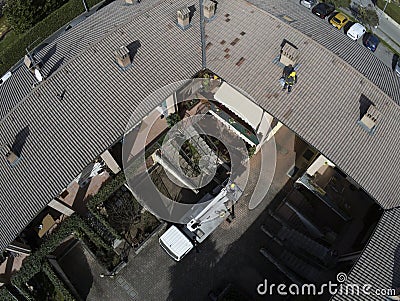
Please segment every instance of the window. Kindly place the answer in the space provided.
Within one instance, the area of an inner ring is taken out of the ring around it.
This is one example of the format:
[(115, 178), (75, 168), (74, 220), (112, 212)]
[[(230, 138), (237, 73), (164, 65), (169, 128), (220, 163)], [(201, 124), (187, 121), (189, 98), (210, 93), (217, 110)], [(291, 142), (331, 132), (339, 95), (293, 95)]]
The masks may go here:
[(314, 155), (314, 152), (309, 149), (308, 149), (304, 152), (303, 157), (308, 161), (310, 161)]

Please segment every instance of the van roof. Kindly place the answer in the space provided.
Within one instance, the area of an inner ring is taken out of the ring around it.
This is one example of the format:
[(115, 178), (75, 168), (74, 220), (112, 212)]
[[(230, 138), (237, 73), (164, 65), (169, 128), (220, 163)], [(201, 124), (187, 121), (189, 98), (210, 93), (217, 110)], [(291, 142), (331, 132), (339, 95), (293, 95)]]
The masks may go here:
[(160, 242), (179, 258), (180, 258), (191, 249), (193, 248), (193, 245), (189, 239), (175, 226), (171, 226), (160, 238)]
[(366, 31), (366, 29), (363, 25), (359, 23), (356, 23), (352, 25), (349, 29), (349, 31), (361, 32), (361, 33)]

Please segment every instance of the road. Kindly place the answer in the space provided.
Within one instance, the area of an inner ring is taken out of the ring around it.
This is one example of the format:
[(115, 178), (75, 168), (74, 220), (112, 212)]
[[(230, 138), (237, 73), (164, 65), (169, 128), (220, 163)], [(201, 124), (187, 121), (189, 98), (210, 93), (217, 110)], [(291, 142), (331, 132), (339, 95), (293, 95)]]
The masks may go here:
[[(400, 47), (396, 48), (398, 46), (386, 36), (390, 35), (399, 41), (400, 41), (400, 32), (397, 27), (393, 26), (393, 24), (388, 21), (384, 18), (379, 19), (381, 23), (377, 30), (374, 29), (379, 37), (383, 39), (394, 48), (400, 52)], [(378, 47), (374, 54), (378, 58), (386, 65), (392, 69), (393, 52), (381, 43)], [(311, 16), (311, 10), (299, 4), (299, 0), (287, 0), (297, 4), (302, 11), (310, 11), (310, 18)], [(353, 0), (354, 4), (359, 3), (366, 6), (373, 3), (369, 0)], [(341, 8), (342, 10), (350, 15), (350, 10)], [(332, 26), (326, 20), (326, 27)], [(356, 42), (362, 45), (362, 39), (360, 39)], [(387, 31), (387, 34), (383, 33), (383, 31)], [(342, 28), (341, 33), (342, 31), (344, 35), (344, 31)]]

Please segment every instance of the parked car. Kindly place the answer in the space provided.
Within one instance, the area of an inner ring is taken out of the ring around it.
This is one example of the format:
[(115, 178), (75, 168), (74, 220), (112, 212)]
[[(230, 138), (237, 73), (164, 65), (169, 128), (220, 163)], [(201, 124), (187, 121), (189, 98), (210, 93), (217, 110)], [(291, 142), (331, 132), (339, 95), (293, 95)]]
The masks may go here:
[(400, 77), (400, 58), (399, 58), (395, 67), (395, 73), (398, 74), (396, 75)]
[(349, 16), (348, 18), (345, 14), (338, 12), (335, 16), (331, 18), (329, 22), (335, 27), (340, 30), (340, 29), (344, 27), (349, 20)]
[(366, 31), (366, 29), (363, 25), (359, 23), (356, 23), (352, 25), (347, 32), (347, 36), (351, 38), (352, 40), (356, 41), (364, 35)]
[(300, 4), (310, 9), (316, 4), (316, 0), (300, 0)]
[(370, 33), (366, 33), (363, 38), (363, 45), (367, 48), (373, 52), (375, 52), (376, 49), (380, 42), (378, 37)]
[(318, 16), (323, 19), (331, 14), (335, 11), (335, 6), (331, 4), (323, 3), (319, 3), (312, 9), (312, 13)]

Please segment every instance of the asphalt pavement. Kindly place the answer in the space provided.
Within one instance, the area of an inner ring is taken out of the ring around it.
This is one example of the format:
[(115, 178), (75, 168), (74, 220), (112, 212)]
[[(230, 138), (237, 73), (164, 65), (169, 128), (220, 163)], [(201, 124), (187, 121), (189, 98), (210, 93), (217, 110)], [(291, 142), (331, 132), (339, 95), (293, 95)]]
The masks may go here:
[(372, 31), (376, 34), (393, 48), (400, 54), (400, 24), (397, 23), (380, 9), (376, 6), (374, 6), (371, 0), (352, 0), (352, 4), (356, 5), (360, 5), (363, 7), (373, 7), (376, 9), (379, 19), (379, 24), (376, 28), (372, 28)]
[[(373, 32), (382, 40), (383, 40), (387, 43), (398, 52), (400, 53), (400, 46), (395, 42), (400, 43), (400, 26), (395, 25), (390, 21), (384, 17), (378, 12), (378, 16), (380, 16), (380, 24), (377, 29), (373, 28)], [(386, 65), (392, 69), (392, 64), (394, 53), (387, 47), (381, 43), (380, 44), (374, 53), (374, 55)], [(352, 3), (361, 5), (365, 7), (369, 5), (373, 6), (371, 0), (353, 0)], [(288, 0), (299, 5), (299, 8), (303, 10), (309, 10), (311, 15), (311, 9), (309, 9), (300, 4), (299, 4), (299, 0)], [(350, 10), (345, 8), (341, 8), (341, 10), (351, 16)], [(362, 45), (362, 39), (360, 39), (356, 42)], [(331, 26), (327, 20), (326, 22), (326, 26)], [(341, 31), (344, 35), (344, 29), (341, 29)], [(383, 32), (387, 30), (387, 33)]]

